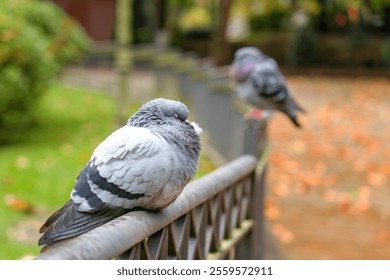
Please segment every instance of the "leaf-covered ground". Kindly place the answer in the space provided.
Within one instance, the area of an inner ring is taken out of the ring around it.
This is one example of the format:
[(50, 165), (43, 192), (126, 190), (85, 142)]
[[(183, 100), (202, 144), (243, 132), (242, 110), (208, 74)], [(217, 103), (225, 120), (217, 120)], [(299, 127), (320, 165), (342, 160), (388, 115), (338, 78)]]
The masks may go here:
[(265, 213), (284, 259), (390, 259), (390, 81), (384, 78), (344, 78), (289, 76), (287, 80), (295, 96), (309, 112), (301, 118), (305, 128), (296, 130), (283, 115), (277, 113), (270, 122), (269, 133), (271, 149), (267, 196)]

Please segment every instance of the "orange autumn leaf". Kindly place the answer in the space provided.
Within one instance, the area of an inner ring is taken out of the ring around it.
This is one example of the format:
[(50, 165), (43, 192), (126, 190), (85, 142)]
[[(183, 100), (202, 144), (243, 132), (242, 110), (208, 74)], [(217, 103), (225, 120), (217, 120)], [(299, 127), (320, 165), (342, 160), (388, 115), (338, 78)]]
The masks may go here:
[(4, 202), (7, 206), (16, 211), (22, 212), (29, 213), (33, 212), (34, 210), (33, 206), (28, 202), (22, 199), (15, 196), (16, 195), (9, 194), (4, 197)]
[(298, 161), (294, 160), (286, 160), (282, 162), (282, 167), (285, 173), (286, 172), (294, 174), (300, 171), (301, 167), (301, 165)]
[(381, 167), (383, 173), (389, 175), (390, 175), (390, 164), (383, 164)]
[(307, 194), (310, 190), (310, 187), (307, 185), (301, 182), (298, 182), (295, 186), (294, 191), (295, 189), (295, 193), (299, 195), (303, 195)]
[(289, 187), (286, 183), (282, 182), (277, 182), (273, 187), (272, 185), (272, 189), (275, 194), (280, 197), (286, 197), (288, 196), (290, 192)]
[(321, 185), (323, 180), (322, 176), (319, 175), (315, 173), (310, 172), (312, 173), (307, 173), (305, 177), (304, 178), (304, 183), (309, 186), (312, 187), (317, 187)]
[(329, 202), (333, 202), (337, 201), (338, 196), (337, 192), (336, 192), (332, 190), (326, 190), (322, 193), (322, 197), (325, 201)]
[(363, 200), (359, 200), (354, 203), (353, 207), (355, 211), (355, 212), (360, 213), (365, 212), (371, 208), (371, 205), (369, 201)]
[(279, 164), (285, 160), (286, 158), (287, 157), (283, 154), (279, 152), (274, 152), (270, 154), (269, 158), (269, 162), (273, 164)]
[(384, 174), (376, 172), (368, 172), (366, 175), (366, 181), (369, 185), (376, 186), (380, 186), (385, 184), (387, 180), (387, 176)]
[(351, 148), (344, 146), (340, 146), (342, 147), (338, 147), (336, 151), (338, 157), (344, 159), (352, 159), (354, 156)]
[(280, 209), (275, 201), (271, 199), (267, 199), (265, 200), (264, 211), (265, 218), (271, 221), (272, 220), (274, 220), (280, 217), (281, 211), (280, 213)]
[(299, 155), (305, 153), (306, 151), (306, 143), (303, 141), (299, 139), (295, 139), (295, 140), (289, 142), (287, 146), (287, 148), (290, 153)]
[(340, 212), (346, 214), (350, 213), (351, 208), (351, 204), (350, 199), (348, 194), (344, 193), (341, 193), (338, 199), (338, 204)]
[(314, 166), (313, 169), (314, 173), (319, 174), (317, 175), (321, 175), (325, 174), (328, 168), (325, 162), (323, 161), (317, 161)]
[(332, 187), (336, 185), (339, 182), (340, 178), (338, 175), (333, 173), (334, 174), (331, 174), (324, 176), (322, 182), (323, 186), (328, 187)]
[(286, 229), (282, 224), (276, 224), (272, 226), (272, 231), (273, 233), (281, 242), (286, 243), (290, 243), (294, 240), (295, 236), (294, 235), (291, 231)]
[(383, 243), (387, 242), (390, 238), (390, 233), (387, 231), (386, 231), (383, 230), (378, 232), (375, 238), (375, 241), (378, 243)]
[(353, 163), (353, 169), (356, 171), (361, 172), (366, 170), (368, 165), (367, 160), (361, 159), (356, 159)]

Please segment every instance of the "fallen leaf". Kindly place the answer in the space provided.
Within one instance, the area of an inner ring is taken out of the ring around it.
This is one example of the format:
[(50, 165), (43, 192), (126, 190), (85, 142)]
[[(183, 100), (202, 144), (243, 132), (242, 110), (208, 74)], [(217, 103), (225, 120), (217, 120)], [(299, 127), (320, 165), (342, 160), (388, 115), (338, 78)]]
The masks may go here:
[(61, 148), (61, 152), (66, 156), (72, 155), (70, 154), (72, 153), (74, 149), (73, 145), (69, 144), (70, 143), (66, 143), (62, 145)]
[(264, 214), (266, 218), (267, 219), (271, 221), (276, 219), (280, 217), (280, 209), (275, 201), (271, 199), (266, 199), (265, 202), (265, 207), (264, 205), (265, 212)]
[(333, 173), (334, 174), (330, 174), (323, 177), (322, 183), (324, 187), (332, 187), (336, 185), (339, 182), (340, 178), (337, 174)]
[(356, 159), (353, 163), (353, 168), (355, 171), (362, 172), (366, 170), (368, 165), (367, 161), (363, 159)]
[(361, 213), (365, 212), (371, 208), (371, 205), (369, 201), (365, 200), (358, 200), (354, 203), (353, 207), (356, 213)]
[(366, 181), (369, 185), (376, 186), (381, 186), (385, 184), (387, 180), (387, 176), (384, 174), (376, 172), (368, 172), (366, 175)]
[(351, 209), (351, 204), (350, 199), (348, 194), (344, 193), (341, 193), (338, 199), (338, 203), (340, 212), (344, 213), (345, 214), (349, 214)]
[(335, 191), (331, 190), (325, 190), (322, 194), (323, 199), (328, 202), (336, 202), (338, 198), (338, 195)]
[(19, 156), (15, 161), (15, 166), (19, 169), (27, 169), (30, 165), (30, 161), (28, 157), (24, 156)]
[(291, 243), (294, 239), (294, 234), (290, 231), (286, 229), (285, 228), (283, 225), (278, 223), (272, 226), (272, 231), (273, 233), (281, 242), (286, 243)]
[(274, 186), (273, 184), (272, 189), (275, 194), (280, 197), (286, 197), (288, 196), (290, 192), (289, 191), (289, 187), (286, 183), (282, 182), (277, 182)]
[(322, 176), (319, 175), (315, 173), (311, 172), (309, 174), (308, 172), (304, 178), (304, 183), (309, 186), (312, 187), (317, 187), (321, 185), (322, 183)]
[(313, 168), (314, 173), (318, 174), (319, 175), (324, 175), (326, 172), (328, 168), (325, 162), (321, 161), (317, 161), (314, 166)]
[(13, 184), (14, 180), (14, 177), (9, 175), (4, 176), (1, 180), (1, 184), (6, 185), (4, 186), (9, 185)]
[(303, 195), (307, 194), (310, 190), (310, 187), (302, 182), (297, 182), (295, 185), (295, 193), (297, 193), (299, 195)]
[(281, 163), (281, 164), (284, 171), (289, 173), (291, 174), (295, 174), (300, 171), (301, 167), (301, 164), (296, 160), (286, 160)]
[(30, 213), (34, 212), (34, 207), (28, 202), (11, 194), (9, 194), (4, 196), (4, 203), (9, 207), (14, 210), (19, 212)]
[(383, 230), (378, 232), (375, 238), (375, 241), (378, 243), (383, 243), (387, 242), (390, 238), (390, 233), (387, 231), (386, 231)]
[(355, 156), (353, 156), (353, 152), (351, 148), (345, 146), (341, 146), (336, 149), (337, 156), (342, 159), (351, 159)]
[(295, 139), (295, 140), (289, 142), (287, 148), (290, 153), (298, 155), (304, 154), (306, 151), (306, 146), (305, 142), (299, 139)]

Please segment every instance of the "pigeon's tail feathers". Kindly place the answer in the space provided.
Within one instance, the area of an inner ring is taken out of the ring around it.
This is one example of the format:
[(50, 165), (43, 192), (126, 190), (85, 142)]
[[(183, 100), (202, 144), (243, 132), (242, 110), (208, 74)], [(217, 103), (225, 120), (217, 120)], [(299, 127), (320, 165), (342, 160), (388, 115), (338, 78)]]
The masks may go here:
[(64, 203), (63, 207), (54, 212), (39, 229), (39, 233), (43, 233), (59, 219), (59, 217), (60, 217), (66, 213), (70, 207), (74, 204), (72, 200), (69, 200), (65, 205)]
[(75, 205), (71, 199), (60, 209), (51, 215), (40, 229), (39, 232), (43, 234), (39, 240), (37, 245), (42, 245), (46, 244), (49, 245), (57, 241), (65, 239), (79, 235), (110, 221), (119, 216), (129, 211), (130, 210), (119, 208), (121, 209), (115, 209), (109, 208), (98, 213), (87, 213), (78, 211)]
[(278, 108), (279, 110), (287, 115), (295, 126), (299, 128), (301, 128), (302, 127), (298, 120), (298, 112), (305, 113), (306, 113), (305, 109), (304, 109), (299, 105), (296, 102), (290, 95), (288, 98), (284, 100), (286, 102), (283, 102), (284, 104)]
[(287, 95), (287, 97), (276, 104), (275, 108), (281, 112), (288, 116), (288, 117), (291, 121), (296, 127), (300, 128), (302, 127), (298, 120), (298, 113), (306, 113), (306, 110), (301, 107), (292, 97), (291, 95)]
[(296, 115), (288, 115), (288, 116), (295, 126), (299, 128), (302, 128), (301, 124), (299, 123)]

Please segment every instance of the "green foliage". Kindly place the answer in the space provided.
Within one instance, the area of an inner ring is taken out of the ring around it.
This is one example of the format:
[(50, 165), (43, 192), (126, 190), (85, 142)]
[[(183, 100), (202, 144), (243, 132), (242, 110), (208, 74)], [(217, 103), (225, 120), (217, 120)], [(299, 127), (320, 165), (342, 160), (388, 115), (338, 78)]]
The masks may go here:
[(253, 32), (266, 29), (282, 29), (285, 27), (291, 13), (290, 7), (284, 3), (285, 1), (266, 0), (257, 3), (253, 8), (253, 14), (249, 18), (249, 23), (250, 27)]
[[(37, 254), (40, 248), (37, 246), (38, 234), (37, 230), (50, 213), (67, 201), (75, 180), (81, 169), (89, 159), (94, 148), (116, 128), (114, 120), (115, 116), (115, 102), (99, 92), (81, 88), (74, 88), (66, 87), (60, 84), (52, 84), (46, 93), (37, 104), (37, 115), (38, 125), (32, 130), (28, 130), (25, 134), (23, 143), (10, 144), (6, 146), (0, 146), (0, 221), (0, 259), (16, 259), (28, 254)], [(32, 209), (31, 213), (26, 213), (17, 208), (5, 204), (8, 195), (14, 196), (30, 204)], [(11, 228), (18, 232), (28, 231), (29, 233), (25, 236), (12, 233)], [(135, 108), (129, 108), (129, 114), (139, 107), (134, 105)]]
[(388, 37), (383, 43), (381, 49), (381, 58), (382, 62), (385, 66), (390, 67), (390, 37)]
[(266, 13), (258, 15), (255, 14), (250, 17), (249, 22), (250, 27), (252, 31), (254, 31), (264, 29), (282, 29), (287, 21), (290, 14), (289, 10), (288, 9), (280, 8), (276, 8)]
[(317, 37), (315, 33), (310, 28), (306, 27), (307, 28), (302, 28), (296, 31), (292, 40), (290, 48), (288, 52), (287, 60), (289, 64), (297, 66), (304, 66), (309, 65), (313, 63), (315, 59), (315, 53), (317, 41)]
[(52, 4), (35, 0), (6, 0), (0, 2), (0, 143), (15, 141), (15, 136), (33, 121), (34, 109), (37, 101), (65, 64), (80, 55), (87, 46), (88, 42), (83, 31), (74, 21), (69, 18), (58, 8)]

